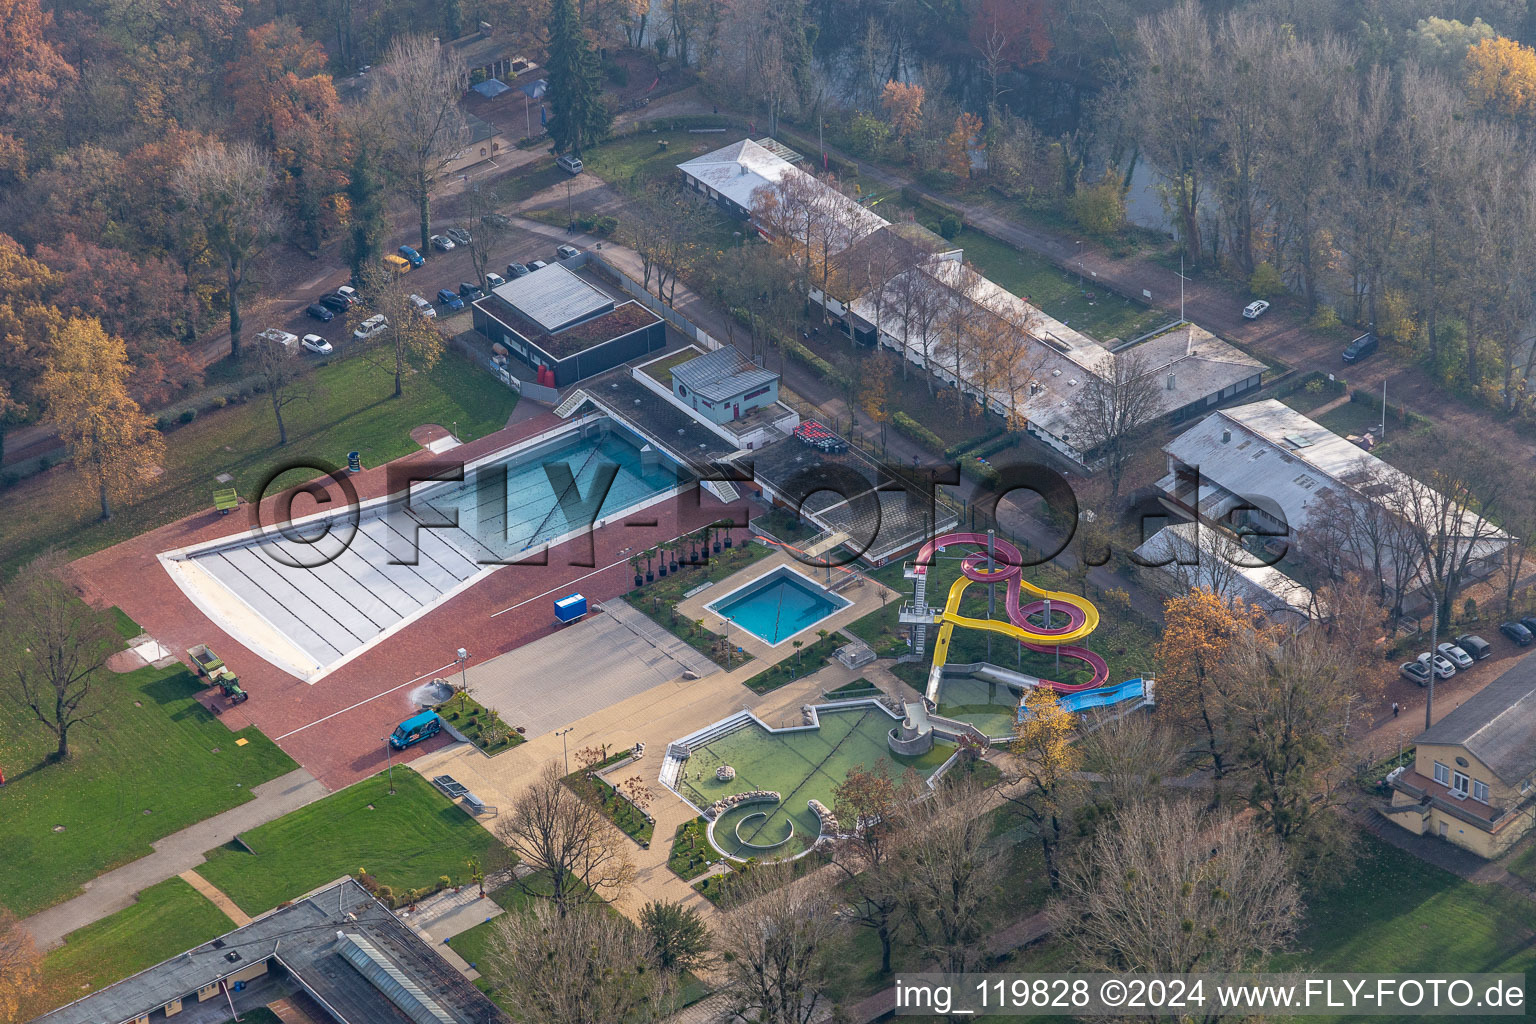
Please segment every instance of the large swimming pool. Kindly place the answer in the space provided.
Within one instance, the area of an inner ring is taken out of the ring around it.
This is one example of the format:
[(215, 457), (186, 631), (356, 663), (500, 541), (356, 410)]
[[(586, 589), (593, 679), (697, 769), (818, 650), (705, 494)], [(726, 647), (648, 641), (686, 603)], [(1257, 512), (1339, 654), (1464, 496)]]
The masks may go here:
[(780, 567), (742, 586), (705, 607), (771, 645), (782, 643), (850, 604), (847, 600), (822, 588), (807, 577), (785, 566)]
[(220, 626), (278, 666), (311, 682), (507, 562), (535, 555), (532, 549), (567, 538), (647, 504), (685, 481), (676, 464), (610, 421), (599, 419), (535, 442), (526, 443), (466, 467), (464, 480), (414, 485), (409, 506), (378, 501), (362, 507), (353, 526), (349, 517), (338, 517), (327, 535), (323, 516), (295, 524), (288, 538), (275, 531), (247, 534), (159, 556), (180, 587)]

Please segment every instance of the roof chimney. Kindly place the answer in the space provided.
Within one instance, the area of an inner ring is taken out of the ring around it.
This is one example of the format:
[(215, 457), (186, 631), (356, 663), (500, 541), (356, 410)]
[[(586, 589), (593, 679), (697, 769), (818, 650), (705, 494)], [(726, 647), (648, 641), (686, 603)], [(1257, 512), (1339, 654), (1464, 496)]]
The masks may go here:
[(1230, 429), (1222, 429), (1221, 443), (1226, 444), (1230, 443), (1232, 435)]
[(1175, 390), (1176, 384), (1176, 375), (1170, 372), (1167, 376), (1166, 386), (1168, 390)]

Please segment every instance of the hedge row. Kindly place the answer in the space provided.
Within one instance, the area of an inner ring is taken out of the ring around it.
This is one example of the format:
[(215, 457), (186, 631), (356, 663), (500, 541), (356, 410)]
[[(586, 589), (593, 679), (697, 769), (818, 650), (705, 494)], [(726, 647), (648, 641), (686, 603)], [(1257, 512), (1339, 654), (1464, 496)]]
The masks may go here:
[(849, 389), (852, 385), (852, 381), (836, 368), (803, 345), (791, 338), (781, 336), (780, 344), (791, 358), (806, 365), (828, 382), (841, 389)]
[(970, 454), (978, 458), (985, 458), (1004, 450), (1015, 445), (1018, 439), (1011, 433), (1005, 430), (1001, 434), (982, 446), (973, 450)]
[(998, 426), (984, 434), (970, 438), (950, 446), (944, 449), (944, 455), (948, 460), (968, 452), (978, 449), (1007, 432), (1007, 424), (999, 424)]
[(892, 426), (902, 433), (935, 451), (944, 451), (944, 446), (941, 438), (903, 412), (897, 411), (892, 414), (890, 421)]
[(968, 455), (960, 458), (959, 463), (962, 474), (978, 481), (995, 486), (999, 484), (1001, 479), (999, 473), (991, 466), (980, 461), (977, 457)]

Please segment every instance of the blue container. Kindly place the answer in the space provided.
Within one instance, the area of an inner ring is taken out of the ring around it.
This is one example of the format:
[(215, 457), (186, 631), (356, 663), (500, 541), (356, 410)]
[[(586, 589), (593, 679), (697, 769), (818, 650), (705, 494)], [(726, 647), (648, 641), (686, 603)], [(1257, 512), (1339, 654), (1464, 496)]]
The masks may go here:
[(557, 618), (562, 622), (569, 623), (585, 615), (588, 610), (587, 600), (579, 591), (554, 601), (554, 611)]

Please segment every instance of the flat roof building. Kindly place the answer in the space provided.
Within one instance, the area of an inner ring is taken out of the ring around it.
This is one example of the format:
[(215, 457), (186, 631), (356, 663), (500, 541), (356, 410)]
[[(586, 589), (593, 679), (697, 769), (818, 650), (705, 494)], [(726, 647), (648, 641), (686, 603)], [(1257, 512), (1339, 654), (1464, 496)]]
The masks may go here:
[[(221, 1021), (297, 992), (338, 1024), (500, 1024), (509, 1020), (497, 1006), (355, 881), (349, 877), (226, 934), (37, 1018), (35, 1024), (143, 1024), (168, 1019)], [(211, 1013), (192, 1012), (204, 1002), (212, 1002)]]

